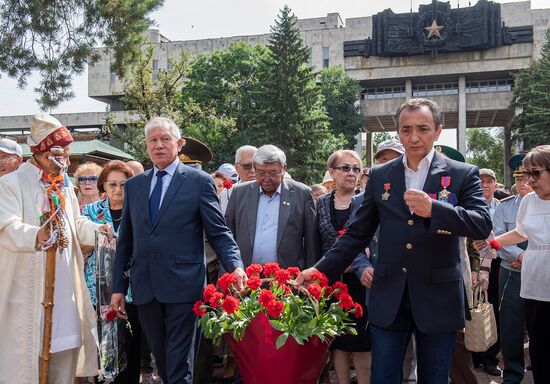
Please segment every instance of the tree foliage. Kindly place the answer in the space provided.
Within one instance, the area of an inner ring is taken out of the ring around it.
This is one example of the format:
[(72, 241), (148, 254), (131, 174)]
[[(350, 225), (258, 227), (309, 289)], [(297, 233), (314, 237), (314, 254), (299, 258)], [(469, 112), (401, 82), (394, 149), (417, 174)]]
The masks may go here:
[(286, 5), (281, 11), (271, 30), (271, 37), (268, 44), (269, 54), (263, 61), (258, 96), (258, 113), (249, 128), (247, 135), (258, 145), (270, 143), (279, 146), (286, 154), (290, 173), (292, 177), (305, 183), (313, 183), (321, 180), (327, 157), (335, 150), (344, 147), (344, 136), (331, 133), (324, 109), (323, 99), (319, 92), (312, 68), (307, 65), (310, 50), (304, 44), (300, 36), (296, 17)]
[(495, 173), (499, 182), (503, 182), (504, 178), (504, 161), (504, 132), (503, 128), (471, 128), (467, 130), (467, 153), (466, 160), (468, 163), (476, 165), (480, 168), (487, 168), (492, 169)]
[(97, 59), (92, 50), (95, 46), (102, 45), (112, 50), (114, 58), (114, 71), (122, 76), (127, 65), (140, 56), (141, 35), (152, 23), (146, 16), (162, 5), (163, 0), (87, 0), (27, 1), (5, 0), (0, 3), (0, 71), (17, 80), (20, 87), (24, 87), (30, 74), (37, 71), (41, 78), (39, 85), (35, 90), (38, 94), (37, 103), (45, 109), (54, 107), (73, 96), (71, 89), (73, 77), (83, 71), (87, 63)]
[(530, 149), (537, 145), (550, 143), (550, 28), (546, 34), (546, 40), (541, 51), (542, 56), (539, 60), (533, 61), (532, 65), (527, 69), (518, 73), (515, 78), (512, 106), (521, 113), (513, 121), (512, 131), (514, 138), (523, 142), (525, 149)]
[(359, 102), (362, 88), (357, 81), (346, 75), (344, 69), (340, 66), (336, 66), (323, 69), (318, 75), (319, 89), (324, 98), (324, 104), (326, 112), (329, 117), (331, 130), (336, 134), (342, 134), (346, 140), (345, 148), (353, 149), (357, 143), (356, 136), (360, 131), (365, 122), (365, 118), (360, 113)]

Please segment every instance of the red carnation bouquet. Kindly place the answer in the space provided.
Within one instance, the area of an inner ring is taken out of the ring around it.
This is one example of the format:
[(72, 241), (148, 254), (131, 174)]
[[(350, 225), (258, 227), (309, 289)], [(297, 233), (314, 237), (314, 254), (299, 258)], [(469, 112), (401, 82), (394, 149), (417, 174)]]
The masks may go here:
[(273, 328), (282, 332), (277, 341), (277, 349), (284, 345), (290, 335), (301, 345), (315, 335), (324, 341), (345, 332), (356, 334), (349, 314), (362, 317), (362, 308), (360, 304), (354, 303), (345, 284), (338, 282), (330, 286), (325, 275), (318, 271), (313, 277), (313, 283), (306, 288), (296, 286), (292, 281), (300, 272), (299, 268), (291, 267), (283, 270), (277, 263), (268, 263), (264, 265), (253, 264), (246, 268), (247, 279), (245, 290), (237, 291), (236, 280), (232, 274), (226, 273), (218, 279), (217, 287), (211, 284), (205, 288), (203, 300), (195, 302), (194, 311), (200, 319), (199, 323), (205, 336), (217, 343), (223, 334), (232, 334), (233, 338), (238, 341), (242, 339), (249, 324), (259, 313), (264, 313)]
[(301, 270), (293, 267), (283, 269), (276, 263), (268, 263), (264, 265), (253, 264), (246, 268), (247, 280), (245, 289), (238, 291), (236, 287), (236, 278), (231, 274), (225, 274), (218, 279), (217, 287), (211, 284), (205, 288), (203, 300), (196, 302), (193, 309), (199, 318), (199, 323), (204, 336), (216, 342), (224, 335), (233, 354), (244, 382), (248, 384), (275, 384), (297, 382), (304, 384), (315, 384), (328, 357), (328, 346), (334, 337), (345, 332), (356, 334), (351, 314), (357, 318), (363, 316), (361, 304), (353, 302), (346, 285), (340, 281), (330, 286), (325, 275), (317, 271), (313, 276), (312, 282), (308, 287), (296, 286), (294, 280)]

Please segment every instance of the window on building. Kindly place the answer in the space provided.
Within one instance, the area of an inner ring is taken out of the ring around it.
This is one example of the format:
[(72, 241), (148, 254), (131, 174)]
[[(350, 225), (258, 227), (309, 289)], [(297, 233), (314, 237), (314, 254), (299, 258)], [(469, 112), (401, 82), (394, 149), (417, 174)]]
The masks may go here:
[(118, 77), (116, 73), (115, 72), (111, 72), (110, 75), (110, 82), (112, 83), (116, 83), (118, 79)]
[(158, 70), (159, 68), (159, 63), (157, 59), (153, 59), (152, 62), (153, 70)]
[(323, 47), (323, 68), (328, 68), (329, 66), (329, 47)]

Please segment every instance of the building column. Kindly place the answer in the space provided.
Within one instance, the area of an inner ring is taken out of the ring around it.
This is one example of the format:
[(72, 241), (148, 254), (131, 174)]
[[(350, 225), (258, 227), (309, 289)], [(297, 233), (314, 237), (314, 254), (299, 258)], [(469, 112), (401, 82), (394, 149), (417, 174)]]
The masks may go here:
[(405, 83), (405, 88), (406, 100), (408, 100), (412, 98), (412, 81), (409, 79), (407, 79)]
[(506, 188), (510, 189), (512, 184), (512, 177), (510, 168), (508, 166), (508, 161), (511, 157), (511, 123), (504, 126), (504, 138), (503, 142), (504, 150), (503, 157), (504, 155), (503, 170), (504, 180), (503, 182)]
[(373, 149), (373, 133), (368, 131), (366, 133), (366, 146), (365, 151), (366, 149), (366, 154), (365, 158), (366, 162), (365, 166), (370, 167), (373, 165), (373, 154), (374, 156)]
[(465, 81), (465, 76), (459, 76), (458, 81), (458, 116), (457, 139), (457, 150), (466, 156), (467, 145), (466, 130), (466, 104)]

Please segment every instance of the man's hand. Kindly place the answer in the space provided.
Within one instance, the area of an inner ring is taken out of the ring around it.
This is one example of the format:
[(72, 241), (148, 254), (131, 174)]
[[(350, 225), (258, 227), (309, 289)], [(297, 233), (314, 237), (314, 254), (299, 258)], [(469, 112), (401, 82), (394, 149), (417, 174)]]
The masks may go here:
[(46, 227), (41, 227), (43, 228), (40, 228), (37, 234), (35, 245), (35, 249), (39, 250), (43, 247), (46, 247), (50, 245), (48, 242), (49, 236)]
[(301, 271), (298, 275), (295, 280), (298, 285), (307, 285), (310, 280), (311, 282), (311, 277), (312, 273), (318, 271), (316, 268), (312, 267)]
[(240, 268), (237, 268), (232, 272), (235, 277), (236, 277), (237, 281), (237, 288), (239, 291), (243, 289), (244, 288), (244, 284), (248, 278), (247, 278), (246, 274), (243, 269), (239, 267)]
[(111, 296), (111, 304), (110, 302), (111, 309), (115, 310), (117, 313), (117, 317), (118, 317), (127, 321), (128, 317), (125, 310), (125, 303), (124, 294), (120, 293), (113, 293)]
[(367, 288), (371, 288), (372, 284), (373, 277), (373, 273), (374, 269), (372, 267), (368, 267), (363, 270), (360, 280), (361, 284)]
[(404, 200), (410, 211), (420, 217), (425, 218), (430, 218), (432, 214), (432, 200), (430, 196), (426, 193), (420, 190), (412, 189), (408, 189), (404, 194)]

